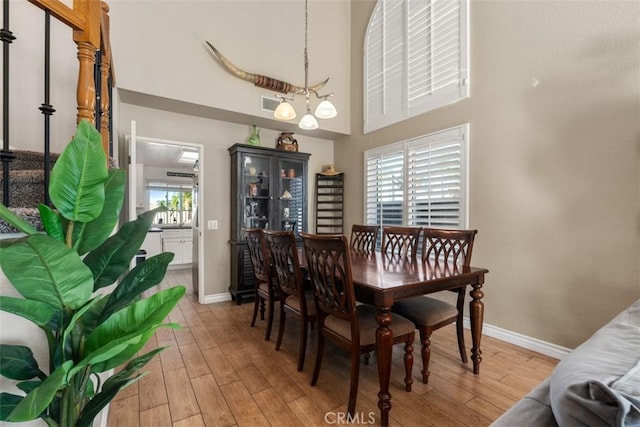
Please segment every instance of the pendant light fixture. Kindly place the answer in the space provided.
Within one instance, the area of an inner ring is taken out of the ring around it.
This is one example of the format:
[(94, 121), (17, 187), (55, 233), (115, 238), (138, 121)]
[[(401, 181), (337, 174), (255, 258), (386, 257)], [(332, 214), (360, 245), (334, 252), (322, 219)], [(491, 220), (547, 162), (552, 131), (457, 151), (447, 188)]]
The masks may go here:
[[(293, 95), (301, 94), (305, 96), (305, 100), (306, 112), (299, 122), (299, 128), (306, 130), (313, 130), (319, 127), (318, 119), (330, 119), (337, 116), (337, 111), (334, 105), (327, 99), (334, 94), (319, 95), (315, 88), (309, 87), (308, 78), (309, 67), (308, 54), (308, 0), (305, 0), (305, 30), (304, 53), (304, 65), (305, 83), (304, 88), (293, 93)], [(296, 118), (296, 113), (289, 101), (293, 99), (285, 96), (279, 96), (282, 100), (274, 112), (274, 117), (280, 120), (292, 120)], [(314, 115), (311, 113), (310, 102), (310, 96), (312, 92), (321, 101), (316, 108)]]

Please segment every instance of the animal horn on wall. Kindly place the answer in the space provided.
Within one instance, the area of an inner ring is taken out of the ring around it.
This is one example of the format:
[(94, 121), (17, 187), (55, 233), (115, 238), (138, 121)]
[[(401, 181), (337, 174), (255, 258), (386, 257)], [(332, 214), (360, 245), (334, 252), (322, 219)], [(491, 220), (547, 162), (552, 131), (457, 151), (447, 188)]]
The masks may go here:
[[(229, 61), (210, 43), (206, 41), (207, 44), (210, 48), (215, 56), (226, 69), (232, 74), (244, 80), (251, 82), (256, 86), (267, 89), (276, 91), (282, 93), (289, 93), (293, 92), (298, 93), (304, 93), (304, 88), (290, 84), (290, 83), (263, 75), (245, 72), (237, 67)], [(309, 91), (315, 93), (320, 89), (328, 82), (329, 78), (326, 79), (326, 80), (314, 86), (309, 87)]]

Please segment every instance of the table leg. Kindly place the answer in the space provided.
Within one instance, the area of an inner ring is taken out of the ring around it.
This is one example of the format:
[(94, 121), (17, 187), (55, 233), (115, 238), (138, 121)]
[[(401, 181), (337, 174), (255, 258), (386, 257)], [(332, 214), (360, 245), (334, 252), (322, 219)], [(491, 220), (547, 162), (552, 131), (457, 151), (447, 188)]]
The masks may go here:
[(474, 374), (479, 374), (480, 366), (480, 362), (482, 361), (480, 345), (481, 341), (482, 333), (484, 309), (484, 305), (481, 299), (483, 298), (484, 294), (482, 290), (482, 282), (472, 285), (472, 289), (470, 293), (471, 298), (470, 305), (470, 322), (472, 338), (472, 343), (471, 358), (473, 362), (473, 370)]
[(389, 420), (389, 412), (391, 408), (391, 395), (389, 391), (390, 377), (392, 356), (393, 334), (389, 326), (392, 321), (392, 317), (390, 313), (390, 307), (383, 307), (379, 309), (376, 319), (379, 326), (376, 332), (376, 350), (380, 388), (378, 395), (378, 406), (381, 412), (381, 426), (388, 426)]

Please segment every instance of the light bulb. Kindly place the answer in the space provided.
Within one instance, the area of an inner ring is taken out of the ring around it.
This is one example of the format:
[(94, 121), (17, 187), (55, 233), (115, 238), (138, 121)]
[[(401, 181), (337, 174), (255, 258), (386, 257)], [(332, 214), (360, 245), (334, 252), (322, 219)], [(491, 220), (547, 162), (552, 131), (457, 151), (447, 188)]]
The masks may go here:
[(320, 119), (329, 119), (333, 118), (337, 116), (337, 111), (335, 107), (331, 102), (324, 98), (318, 105), (315, 111), (315, 116)]
[(278, 106), (274, 112), (274, 117), (280, 120), (292, 120), (296, 118), (296, 113), (293, 107), (287, 101), (283, 100)]
[(314, 130), (318, 128), (319, 126), (317, 119), (309, 112), (302, 117), (302, 118), (299, 123), (299, 127), (302, 129), (307, 130)]

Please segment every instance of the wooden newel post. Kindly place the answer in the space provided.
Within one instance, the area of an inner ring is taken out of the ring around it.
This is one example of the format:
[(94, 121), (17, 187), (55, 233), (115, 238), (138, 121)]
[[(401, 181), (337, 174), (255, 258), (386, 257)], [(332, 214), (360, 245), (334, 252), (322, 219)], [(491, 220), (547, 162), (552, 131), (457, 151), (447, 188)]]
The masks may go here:
[(79, 71), (77, 87), (77, 120), (78, 124), (82, 120), (87, 120), (95, 125), (95, 112), (96, 95), (94, 77), (93, 79), (96, 52), (96, 48), (87, 42), (77, 42), (77, 46), (78, 50), (77, 55), (79, 62)]
[(110, 118), (109, 78), (111, 74), (111, 57), (110, 34), (109, 7), (105, 2), (101, 2), (102, 9), (101, 18), (101, 25), (102, 31), (101, 46), (103, 53), (101, 56), (101, 88), (100, 92), (101, 96), (100, 115), (100, 129), (103, 147), (105, 153), (109, 158), (109, 150), (110, 132), (109, 128)]

